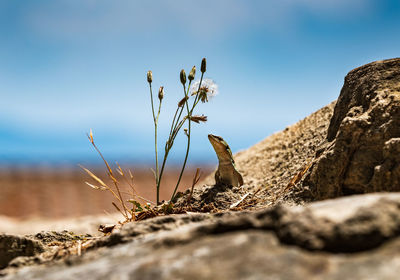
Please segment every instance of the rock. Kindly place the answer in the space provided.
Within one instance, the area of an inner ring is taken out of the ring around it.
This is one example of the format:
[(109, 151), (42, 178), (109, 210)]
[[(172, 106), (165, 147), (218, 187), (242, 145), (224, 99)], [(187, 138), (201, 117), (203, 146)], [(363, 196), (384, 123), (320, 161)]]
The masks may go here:
[(386, 241), (393, 238), (397, 238), (400, 233), (400, 194), (396, 193), (392, 194), (386, 193), (384, 194), (376, 194), (360, 195), (329, 200), (313, 203), (305, 207), (295, 207), (286, 212), (279, 221), (279, 225), (277, 228), (277, 234), (282, 242), (296, 245), (309, 250), (320, 250), (332, 252), (357, 252), (366, 250), (377, 247)]
[(151, 220), (128, 224), (119, 231), (103, 239), (119, 240), (113, 243), (103, 242), (108, 246), (93, 248), (81, 256), (71, 256), (62, 263), (22, 268), (14, 274), (10, 274), (4, 279), (252, 279), (396, 279), (400, 270), (397, 264), (400, 259), (400, 193), (374, 194), (360, 195), (312, 203), (306, 206), (276, 206), (272, 208), (255, 212), (242, 212), (213, 214), (175, 215), (153, 219), (158, 228), (150, 228)]
[(8, 265), (10, 261), (17, 257), (22, 256), (33, 256), (44, 251), (43, 247), (40, 242), (27, 237), (12, 235), (0, 234), (0, 270)]
[(314, 192), (315, 199), (323, 199), (336, 197), (344, 195), (357, 194), (379, 191), (400, 191), (400, 59), (392, 59), (371, 63), (355, 69), (347, 75), (333, 114), (327, 133), (327, 140), (311, 169), (311, 173), (305, 179), (304, 186), (309, 186)]

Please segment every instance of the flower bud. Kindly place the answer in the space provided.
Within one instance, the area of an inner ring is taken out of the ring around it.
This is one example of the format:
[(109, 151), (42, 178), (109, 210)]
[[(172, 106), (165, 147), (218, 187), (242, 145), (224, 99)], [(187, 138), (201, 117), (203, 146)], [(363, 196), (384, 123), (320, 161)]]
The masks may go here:
[(161, 101), (163, 99), (164, 95), (164, 88), (162, 85), (159, 89), (158, 96), (159, 100)]
[(178, 107), (183, 107), (186, 102), (187, 101), (189, 97), (187, 96), (186, 96), (180, 100), (178, 104)]
[(206, 72), (206, 58), (203, 58), (201, 64), (201, 71), (202, 73)]
[(183, 68), (180, 73), (180, 80), (183, 85), (187, 84), (186, 83), (186, 74)]
[(147, 79), (148, 83), (152, 83), (153, 78), (152, 75), (152, 71), (149, 70), (147, 73)]
[(196, 68), (194, 65), (190, 72), (188, 76), (189, 81), (192, 81), (195, 77)]

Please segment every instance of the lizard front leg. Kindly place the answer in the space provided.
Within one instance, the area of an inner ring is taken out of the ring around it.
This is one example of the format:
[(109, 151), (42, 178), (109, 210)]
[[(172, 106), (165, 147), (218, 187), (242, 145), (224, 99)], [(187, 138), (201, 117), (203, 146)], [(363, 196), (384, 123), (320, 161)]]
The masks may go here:
[(221, 179), (219, 171), (219, 168), (215, 173), (215, 185), (222, 185), (224, 184)]

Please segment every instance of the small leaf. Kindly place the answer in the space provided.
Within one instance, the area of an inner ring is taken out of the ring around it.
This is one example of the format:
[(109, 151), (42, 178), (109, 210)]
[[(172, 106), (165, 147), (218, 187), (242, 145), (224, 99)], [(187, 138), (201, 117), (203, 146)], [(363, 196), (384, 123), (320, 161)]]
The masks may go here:
[(171, 202), (172, 203), (164, 204), (162, 205), (162, 209), (165, 214), (169, 214), (173, 212), (173, 208), (174, 204)]
[(140, 203), (132, 199), (130, 199), (126, 201), (131, 203), (136, 207), (135, 212), (139, 212), (143, 211), (143, 209)]

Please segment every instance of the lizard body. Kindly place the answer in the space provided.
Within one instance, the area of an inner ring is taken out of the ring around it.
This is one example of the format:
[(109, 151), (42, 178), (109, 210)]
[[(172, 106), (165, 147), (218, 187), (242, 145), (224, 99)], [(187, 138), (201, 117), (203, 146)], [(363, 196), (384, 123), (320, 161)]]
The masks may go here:
[(236, 187), (243, 185), (243, 179), (240, 173), (236, 169), (234, 160), (230, 149), (228, 144), (224, 140), (222, 137), (210, 134), (209, 133), (208, 138), (214, 149), (218, 158), (219, 162), (218, 168), (215, 174), (216, 185), (228, 185)]

